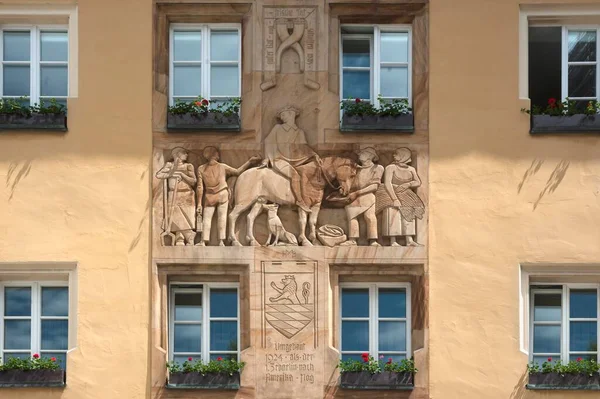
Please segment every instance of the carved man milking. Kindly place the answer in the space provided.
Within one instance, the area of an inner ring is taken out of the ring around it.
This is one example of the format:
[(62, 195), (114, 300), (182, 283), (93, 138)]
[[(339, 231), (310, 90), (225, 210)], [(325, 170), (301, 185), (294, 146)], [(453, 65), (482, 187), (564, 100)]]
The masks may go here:
[(288, 106), (278, 112), (277, 117), (283, 123), (275, 125), (264, 141), (265, 158), (261, 167), (269, 166), (277, 172), (287, 178), (291, 184), (291, 189), (296, 201), (296, 205), (307, 213), (311, 212), (310, 208), (306, 203), (304, 195), (304, 188), (301, 176), (297, 169), (300, 166), (312, 162), (320, 163), (320, 159), (317, 153), (309, 147), (306, 139), (305, 132), (296, 125), (295, 120), (299, 114), (299, 110), (292, 106)]
[[(164, 208), (163, 233), (160, 237), (173, 236), (171, 245), (194, 245), (194, 240), (196, 235), (195, 228), (196, 223), (194, 187), (197, 181), (193, 165), (187, 161), (188, 157), (188, 152), (184, 149), (179, 147), (172, 150), (173, 162), (167, 162), (156, 174), (156, 178), (164, 180)], [(167, 245), (166, 244), (163, 238), (163, 245)]]

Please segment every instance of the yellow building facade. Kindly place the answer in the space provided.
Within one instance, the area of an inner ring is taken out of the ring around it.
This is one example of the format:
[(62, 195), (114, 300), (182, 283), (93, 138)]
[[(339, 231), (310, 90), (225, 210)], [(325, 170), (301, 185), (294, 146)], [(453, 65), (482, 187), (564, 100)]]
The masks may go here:
[[(40, 354), (65, 359), (66, 383), (59, 387), (0, 387), (1, 398), (362, 398), (592, 398), (593, 390), (538, 391), (528, 378), (527, 363), (548, 357), (565, 361), (597, 356), (600, 273), (600, 145), (592, 116), (566, 132), (529, 133), (542, 121), (521, 111), (539, 105), (529, 98), (546, 95), (536, 81), (558, 88), (555, 98), (576, 97), (585, 105), (599, 97), (600, 7), (596, 1), (485, 1), (307, 0), (171, 1), (131, 0), (90, 2), (24, 0), (0, 4), (2, 39), (2, 97), (35, 102), (54, 97), (66, 102), (68, 112), (64, 128), (44, 130), (5, 126), (0, 130), (0, 286), (1, 290), (0, 357)], [(360, 389), (341, 385), (339, 359), (360, 359), (362, 353), (385, 360), (413, 359), (418, 372), (402, 389)], [(189, 358), (205, 361), (232, 357), (245, 363), (237, 389), (185, 389), (172, 381), (164, 363)], [(390, 118), (351, 118), (351, 110), (366, 104), (384, 105), (395, 100), (412, 108)], [(215, 106), (231, 98), (241, 98), (240, 111), (200, 121), (186, 115), (204, 109), (199, 94)], [(534, 68), (542, 53), (535, 38), (557, 33), (558, 49), (551, 47), (559, 72)], [(193, 104), (177, 111), (177, 99)]]

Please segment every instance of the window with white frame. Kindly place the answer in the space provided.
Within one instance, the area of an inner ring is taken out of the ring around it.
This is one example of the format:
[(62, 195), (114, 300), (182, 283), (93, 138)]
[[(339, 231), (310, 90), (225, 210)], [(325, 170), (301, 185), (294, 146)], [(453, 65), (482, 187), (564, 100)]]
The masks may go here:
[(341, 100), (358, 98), (379, 107), (379, 95), (383, 100), (406, 99), (411, 104), (411, 64), (412, 40), (411, 27), (402, 25), (342, 25), (341, 30)]
[(391, 357), (395, 362), (411, 357), (410, 284), (363, 283), (341, 284), (341, 298), (340, 302), (341, 318), (340, 346), (342, 359), (347, 360), (351, 359), (360, 360), (363, 353), (368, 353), (376, 359), (383, 357), (386, 361)]
[(529, 27), (529, 94), (532, 105), (546, 108), (553, 99), (559, 102), (567, 98), (574, 101), (579, 109), (584, 109), (590, 101), (597, 102), (600, 97), (600, 69), (598, 65), (598, 55), (600, 51), (600, 27), (596, 26), (533, 26)]
[(56, 358), (61, 368), (66, 368), (66, 355), (68, 348), (69, 305), (69, 289), (65, 282), (2, 282), (0, 286), (0, 311), (2, 315), (2, 323), (0, 330), (0, 352), (2, 359), (14, 358), (27, 358), (37, 354), (45, 357)]
[(2, 97), (15, 99), (24, 98), (23, 104), (30, 105), (48, 103), (51, 98), (66, 106), (68, 94), (68, 66), (69, 62), (68, 39), (67, 26), (2, 26), (0, 33), (2, 37), (0, 41), (2, 49), (0, 83)]
[(191, 357), (195, 360), (199, 359), (205, 362), (219, 358), (239, 360), (239, 298), (237, 285), (213, 283), (209, 284), (172, 284), (170, 288), (170, 300), (169, 359), (181, 363)]
[(200, 96), (209, 100), (213, 103), (217, 104), (231, 98), (240, 97), (241, 77), (241, 65), (240, 24), (214, 24), (208, 25), (174, 24), (170, 30), (170, 104), (173, 105), (177, 100), (190, 101)]
[(597, 360), (598, 350), (598, 299), (598, 284), (556, 284), (558, 285), (531, 286), (530, 337), (530, 360), (541, 364), (551, 358), (553, 362), (560, 360), (564, 363), (580, 358)]

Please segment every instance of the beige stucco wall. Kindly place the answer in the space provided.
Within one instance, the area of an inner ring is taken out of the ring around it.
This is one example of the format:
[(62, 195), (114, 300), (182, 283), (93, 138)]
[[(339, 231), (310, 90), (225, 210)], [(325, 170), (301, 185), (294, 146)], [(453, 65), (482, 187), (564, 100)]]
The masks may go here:
[(79, 98), (69, 100), (68, 133), (0, 132), (0, 262), (18, 264), (36, 261), (76, 262), (78, 279), (78, 315), (70, 315), (77, 320), (76, 346), (68, 356), (67, 385), (65, 389), (2, 389), (1, 398), (145, 398), (147, 390), (149, 291), (149, 230), (149, 168), (151, 153), (151, 75), (152, 5), (150, 0), (105, 0), (79, 2)]
[(527, 355), (519, 351), (519, 264), (528, 262), (547, 263), (598, 263), (600, 259), (600, 139), (595, 135), (529, 136), (529, 118), (518, 111), (529, 104), (518, 99), (518, 1), (432, 0), (430, 7), (431, 81), (430, 100), (430, 326), (431, 398), (589, 398), (598, 396), (594, 392), (552, 393), (546, 394), (524, 390)]

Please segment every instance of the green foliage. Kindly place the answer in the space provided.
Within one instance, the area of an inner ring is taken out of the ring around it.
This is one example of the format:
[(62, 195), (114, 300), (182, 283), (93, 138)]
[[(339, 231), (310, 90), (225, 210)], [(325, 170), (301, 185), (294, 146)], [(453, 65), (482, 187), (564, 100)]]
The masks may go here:
[(22, 97), (18, 99), (12, 98), (0, 99), (0, 114), (19, 115), (28, 117), (34, 114), (62, 114), (66, 113), (66, 109), (63, 104), (58, 103), (56, 99), (52, 98), (47, 102), (41, 99), (40, 104), (29, 105), (29, 99)]
[(408, 100), (404, 99), (398, 99), (386, 100), (380, 94), (378, 97), (379, 107), (376, 107), (371, 103), (363, 101), (358, 98), (354, 99), (350, 98), (341, 102), (341, 108), (347, 116), (352, 116), (356, 115), (363, 116), (394, 116), (410, 114), (412, 113), (412, 109), (409, 105)]
[(167, 362), (166, 366), (170, 373), (181, 372), (187, 373), (192, 372), (196, 372), (204, 375), (210, 373), (226, 373), (230, 375), (236, 372), (241, 372), (246, 363), (240, 362), (234, 359), (223, 359), (219, 358), (216, 360), (211, 360), (207, 363), (204, 363), (199, 359), (195, 361), (190, 358), (182, 364), (175, 362)]
[(210, 101), (199, 96), (195, 99), (188, 102), (177, 99), (174, 106), (169, 106), (168, 111), (169, 113), (178, 115), (187, 114), (199, 115), (210, 112), (213, 113), (219, 113), (226, 117), (234, 115), (238, 115), (240, 111), (241, 99), (236, 97), (217, 104), (211, 107)]
[(413, 359), (404, 359), (399, 362), (393, 362), (391, 357), (385, 362), (383, 362), (383, 356), (381, 356), (379, 361), (375, 359), (367, 353), (362, 353), (362, 361), (352, 359), (340, 362), (338, 366), (341, 373), (367, 371), (372, 374), (379, 373), (383, 371), (396, 372), (416, 373), (418, 371), (415, 366)]
[(522, 107), (521, 112), (534, 115), (564, 116), (571, 116), (580, 114), (593, 115), (600, 113), (600, 102), (589, 101), (584, 110), (577, 107), (577, 101), (566, 99), (561, 102), (557, 102), (555, 98), (550, 98), (547, 105), (544, 107), (538, 105), (534, 105), (530, 111)]
[(9, 357), (2, 363), (0, 363), (0, 371), (17, 370), (25, 371), (38, 370), (58, 370), (60, 367), (60, 360), (53, 357), (41, 357), (35, 353), (31, 358), (21, 358)]
[(541, 366), (533, 361), (527, 366), (528, 374), (539, 373), (558, 373), (562, 375), (567, 374), (579, 374), (581, 373), (591, 375), (600, 371), (600, 365), (595, 360), (591, 359), (591, 360), (579, 358), (574, 361), (570, 361), (564, 365), (560, 360), (553, 362), (551, 357), (541, 365)]

